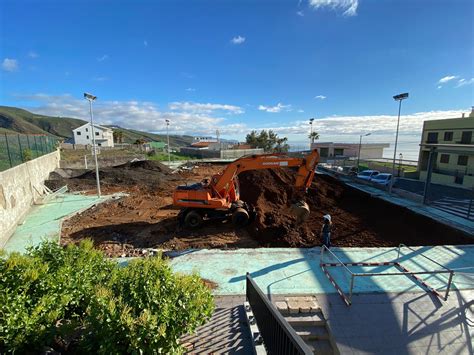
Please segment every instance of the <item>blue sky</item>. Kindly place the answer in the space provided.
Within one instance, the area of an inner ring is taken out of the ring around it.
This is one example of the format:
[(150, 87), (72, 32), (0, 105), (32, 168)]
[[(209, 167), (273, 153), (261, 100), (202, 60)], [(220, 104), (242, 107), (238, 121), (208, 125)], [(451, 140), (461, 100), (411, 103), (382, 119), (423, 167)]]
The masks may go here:
[(172, 120), (172, 132), (179, 133), (213, 134), (218, 128), (224, 137), (243, 138), (250, 129), (272, 128), (296, 142), (306, 140), (307, 118), (314, 117), (322, 140), (356, 141), (360, 133), (373, 132), (368, 141), (391, 141), (396, 123), (393, 119), (398, 109), (391, 96), (408, 90), (410, 98), (404, 102), (401, 132), (407, 142), (417, 140), (423, 120), (457, 116), (474, 104), (474, 37), (472, 23), (474, 4), (471, 0), (392, 0), (183, 1), (18, 1), (4, 0), (1, 4), (1, 32), (0, 59), (2, 65), (0, 91), (1, 104), (22, 107), (41, 113), (87, 118), (87, 106), (80, 97), (85, 90), (99, 96), (96, 106), (97, 119), (102, 122), (151, 131), (163, 131), (165, 118)]

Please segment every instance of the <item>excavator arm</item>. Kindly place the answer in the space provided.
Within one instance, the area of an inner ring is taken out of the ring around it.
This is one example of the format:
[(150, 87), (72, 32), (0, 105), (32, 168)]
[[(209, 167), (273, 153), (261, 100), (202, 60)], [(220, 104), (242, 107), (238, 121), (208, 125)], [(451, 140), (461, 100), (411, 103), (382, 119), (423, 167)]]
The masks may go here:
[(316, 149), (303, 158), (294, 158), (278, 154), (269, 154), (249, 156), (243, 157), (229, 164), (222, 173), (213, 177), (211, 184), (212, 188), (218, 193), (223, 190), (227, 191), (231, 185), (232, 181), (242, 172), (250, 170), (272, 169), (294, 167), (299, 167), (295, 184), (296, 187), (305, 190), (310, 186), (313, 179), (316, 167), (319, 161), (319, 155)]

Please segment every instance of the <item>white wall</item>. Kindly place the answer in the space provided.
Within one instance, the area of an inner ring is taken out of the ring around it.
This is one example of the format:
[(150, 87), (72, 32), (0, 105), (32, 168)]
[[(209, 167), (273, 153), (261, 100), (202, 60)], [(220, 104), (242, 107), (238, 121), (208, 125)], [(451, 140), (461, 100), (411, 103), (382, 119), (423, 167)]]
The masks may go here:
[[(73, 130), (73, 136), (75, 144), (90, 145), (93, 143), (92, 136), (92, 131), (90, 123)], [(113, 135), (113, 131), (109, 130), (105, 130), (101, 129), (94, 125), (94, 132), (95, 136), (96, 144), (99, 144), (104, 147), (114, 147)]]
[(60, 154), (58, 150), (22, 164), (2, 172), (0, 172), (0, 249), (4, 246), (8, 239), (14, 231), (17, 225), (22, 222), (34, 201), (38, 199), (42, 190), (42, 185), (52, 171), (59, 167)]

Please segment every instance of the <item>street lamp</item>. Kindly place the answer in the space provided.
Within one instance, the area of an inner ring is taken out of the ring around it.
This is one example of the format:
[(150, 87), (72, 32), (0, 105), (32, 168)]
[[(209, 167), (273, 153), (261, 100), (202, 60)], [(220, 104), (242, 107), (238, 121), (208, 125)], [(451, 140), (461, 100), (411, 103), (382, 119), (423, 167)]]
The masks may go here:
[(310, 127), (310, 150), (312, 149), (311, 145), (313, 141), (312, 136), (312, 131), (313, 133), (312, 128), (313, 122), (315, 119), (316, 118), (311, 118), (309, 119)]
[(393, 184), (395, 179), (395, 173), (396, 155), (398, 139), (399, 130), (399, 126), (401, 109), (401, 105), (403, 100), (408, 98), (409, 94), (407, 93), (403, 93), (393, 96), (393, 97), (395, 101), (399, 101), (399, 106), (398, 115), (397, 126), (395, 143), (392, 170), (392, 177), (389, 189), (389, 193), (393, 192), (392, 191)]
[(99, 170), (97, 156), (97, 149), (95, 139), (95, 134), (93, 120), (92, 102), (96, 100), (98, 98), (97, 97), (89, 93), (84, 93), (84, 98), (89, 101), (90, 112), (91, 126), (91, 130), (93, 146), (93, 152), (95, 163), (96, 176), (97, 190), (97, 194), (99, 198), (101, 196), (100, 179), (99, 174)]
[(358, 152), (357, 167), (357, 171), (359, 171), (360, 156), (361, 150), (362, 137), (368, 136), (372, 134), (370, 133), (366, 133), (368, 134), (360, 135), (360, 139)]
[(169, 166), (170, 166), (170, 150), (169, 133), (169, 128), (170, 120), (166, 119), (165, 122), (166, 120), (167, 134), (167, 145)]

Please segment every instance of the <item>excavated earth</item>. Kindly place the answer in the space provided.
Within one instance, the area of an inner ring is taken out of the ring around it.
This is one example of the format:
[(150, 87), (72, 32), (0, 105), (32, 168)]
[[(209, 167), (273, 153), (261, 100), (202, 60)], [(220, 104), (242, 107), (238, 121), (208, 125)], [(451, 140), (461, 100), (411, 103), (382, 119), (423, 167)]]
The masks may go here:
[[(471, 244), (473, 239), (458, 231), (402, 208), (371, 197), (345, 185), (328, 175), (317, 175), (305, 198), (311, 209), (310, 218), (301, 225), (297, 225), (289, 209), (291, 203), (298, 195), (293, 186), (295, 173), (290, 170), (265, 170), (245, 172), (240, 175), (241, 198), (254, 206), (257, 211), (257, 219), (244, 229), (234, 229), (231, 223), (208, 222), (199, 230), (190, 230), (179, 226), (177, 222), (178, 211), (172, 207), (172, 191), (178, 185), (200, 181), (223, 169), (222, 165), (200, 165), (193, 169), (172, 173), (168, 168), (157, 162), (141, 161), (104, 169), (99, 172), (103, 193), (126, 192), (128, 196), (103, 203), (72, 217), (63, 223), (62, 244), (75, 243), (85, 238), (92, 238), (97, 246), (111, 256), (128, 256), (145, 255), (156, 249), (222, 248), (287, 247), (309, 247), (321, 244), (320, 231), (323, 215), (329, 213), (333, 220), (332, 244), (336, 246), (368, 247), (383, 246), (396, 246), (401, 243), (413, 245)], [(91, 171), (69, 171), (60, 175), (54, 173), (48, 183), (48, 187), (55, 188), (68, 184), (69, 190), (95, 194), (95, 173)]]

